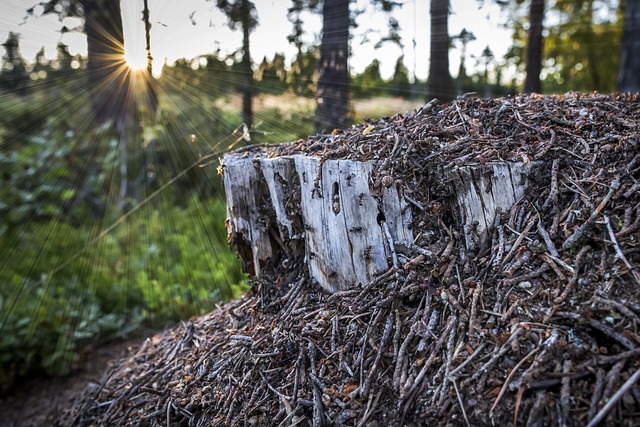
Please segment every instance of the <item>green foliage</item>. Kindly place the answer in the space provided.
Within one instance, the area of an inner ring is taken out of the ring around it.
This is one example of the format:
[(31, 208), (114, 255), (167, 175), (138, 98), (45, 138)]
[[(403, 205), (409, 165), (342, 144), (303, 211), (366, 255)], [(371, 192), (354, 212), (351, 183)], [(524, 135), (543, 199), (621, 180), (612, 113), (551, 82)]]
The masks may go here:
[[(82, 128), (85, 117), (68, 116), (65, 104), (67, 93), (54, 92), (2, 97), (0, 109), (0, 390), (7, 388), (19, 377), (39, 371), (54, 375), (68, 373), (82, 346), (133, 332), (141, 324), (158, 327), (213, 310), (216, 302), (238, 296), (244, 289), (239, 264), (227, 246), (224, 224), (226, 213), (224, 202), (220, 198), (220, 181), (213, 165), (190, 169), (174, 182), (170, 180), (212, 149), (204, 137), (192, 142), (188, 137), (196, 129), (208, 129), (207, 115), (184, 116), (191, 110), (182, 111), (167, 105), (146, 146), (140, 134), (134, 140), (128, 166), (137, 190), (129, 206), (135, 205), (170, 182), (174, 183), (126, 217), (113, 208), (119, 186), (119, 136), (107, 125), (96, 128)], [(82, 111), (91, 105), (79, 98), (72, 111)], [(187, 103), (194, 112), (201, 106)]]
[(374, 59), (371, 64), (368, 65), (362, 73), (352, 77), (351, 86), (353, 95), (357, 97), (371, 97), (380, 96), (384, 95), (386, 82), (382, 78), (380, 72), (380, 62), (376, 59)]
[[(586, 92), (594, 91), (609, 92), (615, 91), (620, 51), (620, 40), (622, 29), (622, 20), (619, 0), (557, 0), (549, 3), (545, 11), (542, 70), (541, 76), (543, 91), (547, 93), (563, 93), (572, 90)], [(519, 75), (524, 74), (528, 28), (527, 3), (512, 5), (510, 25), (513, 29), (513, 45), (505, 56), (506, 63), (514, 67)]]
[(557, 0), (551, 13), (559, 20), (558, 24), (549, 27), (544, 46), (545, 66), (543, 84), (552, 92), (575, 90), (588, 92), (595, 90), (602, 92), (612, 92), (616, 90), (616, 81), (620, 54), (619, 50), (622, 27), (622, 19), (617, 14), (617, 4), (608, 0)]
[(241, 284), (243, 277), (234, 256), (227, 247), (224, 227), (225, 207), (221, 200), (200, 200), (194, 197), (182, 208), (174, 208), (168, 199), (138, 211), (104, 237), (98, 238), (102, 228), (88, 225), (74, 226), (57, 221), (33, 222), (12, 228), (0, 237), (0, 319), (2, 326), (0, 337), (0, 385), (8, 386), (15, 377), (40, 370), (50, 374), (64, 374), (68, 372), (81, 347), (102, 337), (126, 334), (136, 329), (142, 322), (155, 327), (162, 327), (181, 319), (211, 311), (216, 302), (238, 296), (245, 289)]
[(19, 35), (13, 32), (9, 32), (8, 38), (2, 45), (6, 52), (2, 59), (3, 61), (0, 70), (0, 89), (13, 90), (22, 94), (26, 93), (29, 79), (26, 69), (26, 63), (20, 53), (19, 46)]

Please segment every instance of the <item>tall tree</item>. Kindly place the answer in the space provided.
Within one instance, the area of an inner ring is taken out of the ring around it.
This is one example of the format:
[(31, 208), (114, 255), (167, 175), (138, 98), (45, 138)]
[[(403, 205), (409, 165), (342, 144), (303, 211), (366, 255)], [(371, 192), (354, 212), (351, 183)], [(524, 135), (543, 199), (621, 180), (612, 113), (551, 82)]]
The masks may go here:
[(349, 0), (324, 0), (323, 9), (323, 23), (319, 70), (319, 75), (316, 99), (315, 127), (318, 132), (331, 130), (346, 125), (348, 116), (348, 83), (349, 75), (348, 71), (349, 29), (350, 22), (349, 15)]
[[(111, 119), (119, 129), (123, 129), (128, 101), (129, 78), (128, 71), (125, 65), (123, 25), (119, 0), (79, 0), (85, 19), (84, 31), (87, 37), (88, 62), (87, 66), (89, 82), (92, 89), (92, 101), (95, 117), (99, 124)], [(70, 2), (72, 8), (74, 2)]]
[(448, 30), (449, 0), (431, 0), (430, 7), (430, 25), (431, 29), (429, 77), (427, 83), (427, 100), (437, 98), (444, 102), (447, 102), (453, 99), (453, 82), (449, 70), (449, 50), (450, 42)]
[[(483, 89), (483, 97), (491, 97), (491, 88), (489, 84), (489, 67), (491, 62), (494, 58), (494, 55), (488, 45), (487, 45), (483, 51), (481, 57), (484, 61)], [(499, 82), (499, 78), (497, 81)]]
[(529, 34), (526, 55), (526, 73), (524, 89), (525, 93), (541, 93), (541, 83), (540, 78), (542, 59), (542, 36), (544, 13), (545, 6), (543, 0), (531, 0), (529, 16)]
[(119, 0), (79, 0), (84, 12), (85, 23), (84, 30), (87, 37), (88, 63), (87, 67), (89, 80), (92, 90), (92, 101), (95, 118), (99, 124), (112, 119), (119, 135), (119, 148), (120, 186), (117, 204), (118, 210), (124, 210), (127, 196), (129, 192), (128, 169), (128, 151), (129, 147), (127, 133), (130, 95), (130, 75), (125, 65), (123, 25)]
[(249, 36), (251, 31), (256, 27), (258, 22), (256, 9), (254, 4), (249, 0), (217, 0), (217, 6), (227, 15), (229, 27), (235, 30), (240, 25), (243, 34), (241, 67), (243, 80), (241, 85), (242, 99), (242, 119), (247, 130), (251, 129), (253, 120), (252, 102), (253, 96), (253, 73), (251, 65)]
[[(292, 0), (292, 6), (288, 12), (288, 17), (293, 26), (293, 31), (288, 38), (289, 42), (294, 44), (298, 50), (298, 58), (293, 65), (293, 80), (296, 84), (298, 71), (304, 67), (300, 67), (300, 57), (306, 61), (315, 59), (314, 50), (309, 50), (303, 56), (301, 37), (303, 33), (301, 12), (305, 10), (316, 12), (322, 5), (323, 24), (318, 71), (318, 79), (316, 93), (316, 104), (315, 125), (318, 132), (325, 131), (344, 126), (348, 123), (349, 77), (348, 62), (350, 34), (350, 26), (356, 26), (356, 18), (363, 10), (349, 14), (349, 0)], [(394, 0), (370, 0), (370, 4), (375, 10), (387, 14), (388, 20), (388, 34), (380, 37), (374, 48), (378, 48), (386, 42), (392, 42), (401, 46), (399, 32), (399, 23), (390, 13), (402, 4)], [(305, 88), (310, 86), (303, 81)], [(372, 33), (378, 32), (373, 29)]]
[(151, 41), (150, 34), (151, 30), (150, 15), (148, 4), (148, 0), (144, 0), (143, 15), (142, 19), (145, 26), (145, 44), (147, 64), (146, 66), (147, 76), (145, 80), (146, 84), (146, 100), (150, 110), (154, 115), (157, 111), (158, 105), (157, 93), (153, 76), (153, 57), (151, 53)]
[[(545, 92), (565, 92), (569, 90), (611, 92), (616, 90), (616, 81), (620, 56), (619, 46), (622, 33), (622, 12), (619, 8), (619, 0), (555, 0), (551, 2), (545, 2), (544, 17), (544, 34), (541, 51), (543, 68), (541, 72), (529, 72), (529, 79), (541, 78), (540, 84)], [(509, 24), (514, 28), (513, 37), (513, 45), (505, 57), (509, 63), (515, 66), (519, 74), (526, 76), (527, 50), (529, 46), (531, 1), (519, 0), (508, 4), (505, 8), (509, 13)]]
[(622, 36), (620, 52), (620, 63), (618, 77), (618, 90), (625, 92), (640, 92), (640, 0), (626, 0), (626, 4), (624, 12), (623, 36)]
[(14, 91), (21, 94), (25, 94), (29, 78), (26, 68), (26, 63), (20, 52), (19, 45), (19, 35), (13, 32), (9, 32), (8, 38), (2, 45), (5, 50), (5, 54), (2, 59), (2, 64), (0, 70), (0, 88), (10, 91)]
[(409, 76), (409, 71), (404, 64), (404, 55), (402, 55), (397, 59), (394, 70), (394, 73), (389, 83), (391, 95), (400, 97), (409, 98), (411, 93), (410, 87)]
[(456, 79), (456, 91), (457, 95), (463, 95), (463, 88), (467, 79), (465, 62), (466, 60), (466, 52), (467, 44), (472, 41), (476, 40), (475, 35), (471, 32), (466, 30), (466, 28), (463, 28), (459, 35), (454, 36), (453, 40), (460, 42), (461, 46), (460, 64), (459, 67), (458, 75)]

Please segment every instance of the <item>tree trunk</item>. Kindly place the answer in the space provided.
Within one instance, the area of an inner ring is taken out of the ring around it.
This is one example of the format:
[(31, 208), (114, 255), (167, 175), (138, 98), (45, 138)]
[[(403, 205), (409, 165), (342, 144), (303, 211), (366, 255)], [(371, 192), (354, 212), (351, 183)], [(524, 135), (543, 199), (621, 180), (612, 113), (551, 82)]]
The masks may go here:
[(541, 93), (541, 83), (540, 79), (542, 56), (542, 36), (544, 13), (544, 0), (531, 0), (530, 9), (530, 21), (529, 36), (527, 48), (526, 67), (526, 75), (524, 89), (525, 93)]
[(145, 26), (145, 33), (147, 64), (146, 70), (147, 72), (147, 78), (145, 79), (147, 92), (146, 95), (149, 112), (154, 115), (157, 111), (158, 105), (157, 93), (155, 85), (155, 80), (153, 76), (153, 67), (152, 63), (153, 59), (151, 52), (150, 35), (151, 26), (149, 13), (148, 0), (144, 0), (143, 19)]
[(627, 0), (624, 15), (624, 23), (621, 47), (620, 66), (618, 76), (618, 90), (622, 92), (640, 92), (640, 0)]
[(92, 105), (97, 123), (103, 123), (111, 119), (116, 126), (123, 126), (127, 108), (129, 81), (128, 69), (125, 64), (123, 27), (119, 0), (81, 0), (81, 4), (84, 11), (85, 23), (84, 29), (87, 39), (88, 62), (87, 66), (89, 81), (92, 92)]
[(348, 52), (349, 30), (349, 0), (325, 0), (323, 7), (323, 27), (318, 85), (316, 99), (315, 127), (318, 132), (327, 131), (347, 125), (348, 111)]
[[(398, 265), (397, 252), (412, 258), (418, 255), (433, 256), (432, 250), (415, 246), (412, 228), (412, 211), (404, 193), (403, 185), (394, 182), (373, 184), (376, 180), (375, 171), (381, 165), (375, 161), (331, 160), (322, 161), (319, 157), (298, 155), (269, 158), (254, 151), (227, 154), (223, 160), (223, 179), (227, 202), (229, 240), (242, 260), (244, 270), (252, 276), (267, 277), (280, 269), (288, 269), (303, 262), (311, 277), (327, 290), (333, 292), (369, 283), (380, 273)], [(496, 162), (483, 165), (460, 166), (441, 173), (439, 179), (450, 184), (454, 192), (444, 204), (456, 222), (448, 225), (463, 232), (467, 251), (473, 254), (486, 247), (498, 213), (508, 211), (524, 194), (535, 163)]]
[(427, 84), (427, 101), (436, 98), (444, 102), (452, 100), (454, 96), (454, 91), (452, 79), (449, 70), (449, 48), (450, 40), (448, 32), (448, 24), (449, 4), (449, 0), (431, 0), (430, 18), (431, 28), (430, 53), (430, 61), (429, 76)]
[(114, 126), (119, 136), (120, 182), (120, 187), (117, 205), (119, 210), (124, 210), (129, 187), (127, 166), (128, 160), (128, 144), (127, 131), (130, 127), (128, 121), (131, 111), (130, 74), (124, 58), (124, 44), (123, 25), (119, 0), (79, 0), (84, 12), (85, 24), (84, 29), (87, 39), (88, 64), (87, 68), (92, 100), (92, 105), (96, 125), (102, 124), (110, 120)]
[(249, 0), (242, 0), (242, 13), (243, 49), (243, 54), (241, 63), (243, 76), (242, 93), (242, 120), (247, 129), (251, 129), (253, 120), (252, 103), (253, 96), (252, 89), (253, 72), (251, 67), (250, 48), (250, 43), (249, 38), (251, 27)]

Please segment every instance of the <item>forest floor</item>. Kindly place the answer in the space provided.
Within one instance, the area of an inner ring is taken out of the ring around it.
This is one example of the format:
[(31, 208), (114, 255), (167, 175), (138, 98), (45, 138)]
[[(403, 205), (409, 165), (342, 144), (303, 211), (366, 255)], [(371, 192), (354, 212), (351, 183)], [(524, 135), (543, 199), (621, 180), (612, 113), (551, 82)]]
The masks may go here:
[(145, 338), (133, 338), (124, 341), (112, 342), (101, 346), (88, 348), (82, 354), (80, 360), (69, 375), (62, 377), (41, 377), (30, 379), (19, 385), (6, 396), (0, 397), (0, 427), (30, 427), (51, 425), (55, 419), (60, 417), (73, 399), (80, 395), (89, 384), (99, 384), (103, 374), (120, 360), (133, 354), (138, 349)]
[[(253, 279), (253, 290), (207, 315), (189, 320), (146, 341), (98, 382), (95, 369), (88, 376), (96, 386), (76, 393), (74, 400), (49, 401), (65, 415), (43, 425), (196, 425), (433, 426), (546, 425), (553, 426), (638, 425), (640, 418), (640, 300), (637, 290), (640, 283), (640, 158), (638, 137), (640, 98), (636, 95), (569, 95), (558, 97), (525, 96), (493, 100), (460, 98), (442, 108), (429, 103), (415, 113), (388, 118), (278, 148), (274, 155), (307, 154), (329, 159), (383, 160), (378, 166), (411, 202), (415, 241), (408, 246), (388, 244), (398, 252), (394, 266), (366, 285), (328, 295), (305, 275), (303, 258), (283, 260), (272, 273)], [(442, 180), (436, 171), (502, 161), (540, 164), (529, 177), (529, 191), (508, 211), (497, 216), (490, 232), (470, 250), (466, 246), (458, 213), (450, 205), (452, 182)], [(21, 411), (21, 422), (36, 416)], [(53, 387), (45, 396), (64, 395)]]
[[(379, 189), (386, 175), (412, 206), (413, 242), (388, 242), (396, 257), (391, 268), (364, 286), (328, 294), (305, 274), (303, 253), (293, 252), (270, 272), (254, 279), (252, 291), (205, 316), (194, 318), (147, 341), (136, 353), (116, 366), (99, 388), (80, 394), (56, 425), (227, 425), (376, 426), (603, 425), (634, 426), (640, 422), (640, 300), (637, 289), (640, 284), (640, 158), (638, 137), (640, 98), (636, 95), (570, 95), (549, 97), (536, 95), (497, 99), (460, 98), (444, 107), (430, 103), (414, 113), (391, 117), (269, 150), (275, 156), (301, 154), (323, 158), (378, 162), (372, 187)], [(462, 232), (469, 226), (452, 205), (454, 183), (438, 172), (495, 162), (533, 163), (526, 194), (489, 224), (491, 231), (469, 247)], [(257, 159), (265, 153), (256, 148), (243, 151)]]

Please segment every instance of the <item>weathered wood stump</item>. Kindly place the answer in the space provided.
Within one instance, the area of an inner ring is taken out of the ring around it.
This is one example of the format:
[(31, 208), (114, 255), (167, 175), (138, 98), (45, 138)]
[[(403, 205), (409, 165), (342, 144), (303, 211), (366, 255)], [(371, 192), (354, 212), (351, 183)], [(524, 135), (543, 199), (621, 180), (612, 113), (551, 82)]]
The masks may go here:
[[(255, 149), (226, 155), (222, 162), (228, 214), (227, 227), (231, 244), (235, 246), (247, 273), (259, 277), (301, 256), (311, 277), (327, 290), (333, 292), (368, 283), (382, 272), (397, 264), (395, 257), (397, 247), (410, 248), (424, 255), (431, 255), (427, 249), (416, 247), (412, 230), (412, 210), (421, 208), (415, 201), (411, 203), (405, 198), (403, 185), (388, 175), (375, 176), (375, 161), (324, 160), (319, 157), (297, 155), (268, 158), (263, 150)], [(509, 210), (526, 191), (527, 179), (533, 163), (494, 162), (488, 164), (457, 167), (439, 174), (452, 186), (452, 196), (445, 204), (457, 220), (455, 225), (464, 234), (467, 250), (473, 250), (479, 245), (492, 227), (497, 213)]]

